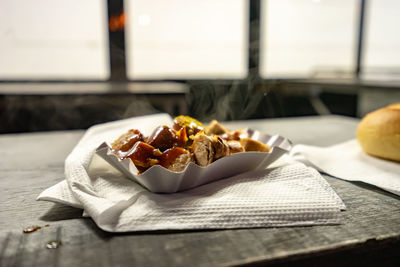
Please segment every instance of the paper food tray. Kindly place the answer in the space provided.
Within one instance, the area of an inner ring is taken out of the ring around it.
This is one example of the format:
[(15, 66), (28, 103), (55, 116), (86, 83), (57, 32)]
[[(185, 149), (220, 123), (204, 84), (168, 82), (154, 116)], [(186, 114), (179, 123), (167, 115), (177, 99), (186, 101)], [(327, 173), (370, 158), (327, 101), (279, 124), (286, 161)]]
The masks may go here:
[(279, 135), (270, 136), (251, 129), (247, 129), (250, 138), (257, 140), (266, 144), (271, 147), (270, 153), (256, 152), (243, 152), (224, 157), (215, 161), (206, 167), (202, 167), (192, 162), (187, 165), (184, 171), (180, 172), (173, 172), (159, 165), (153, 166), (144, 172), (140, 174), (130, 159), (120, 160), (112, 151), (110, 147), (107, 143), (103, 143), (96, 149), (96, 153), (114, 167), (123, 173), (129, 178), (138, 183), (152, 192), (157, 193), (173, 193), (193, 188), (201, 185), (249, 171), (253, 170), (266, 168), (280, 157), (291, 149), (291, 144), (289, 140)]

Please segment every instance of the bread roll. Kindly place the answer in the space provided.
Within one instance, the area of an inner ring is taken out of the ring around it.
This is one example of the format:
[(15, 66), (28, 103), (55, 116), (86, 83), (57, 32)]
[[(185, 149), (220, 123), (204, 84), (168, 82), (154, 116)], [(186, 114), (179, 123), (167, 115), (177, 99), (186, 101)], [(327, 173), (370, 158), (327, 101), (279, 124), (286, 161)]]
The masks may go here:
[(375, 111), (368, 114), (362, 119), (357, 129), (357, 138), (363, 150), (370, 155), (396, 161), (400, 161), (400, 102)]

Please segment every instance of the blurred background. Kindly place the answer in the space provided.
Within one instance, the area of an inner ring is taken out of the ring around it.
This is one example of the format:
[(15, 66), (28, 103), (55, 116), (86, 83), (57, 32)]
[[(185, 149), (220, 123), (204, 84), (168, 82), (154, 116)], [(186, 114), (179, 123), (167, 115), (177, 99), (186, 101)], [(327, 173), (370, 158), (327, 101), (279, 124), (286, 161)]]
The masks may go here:
[(400, 1), (392, 0), (173, 0), (166, 1), (146, 0), (2, 0), (0, 4), (0, 133), (7, 133), (72, 129), (83, 129), (97, 123), (151, 113), (166, 112), (172, 115), (187, 114), (204, 121), (214, 118), (220, 120), (234, 120), (334, 114), (361, 117), (372, 110), (400, 100)]

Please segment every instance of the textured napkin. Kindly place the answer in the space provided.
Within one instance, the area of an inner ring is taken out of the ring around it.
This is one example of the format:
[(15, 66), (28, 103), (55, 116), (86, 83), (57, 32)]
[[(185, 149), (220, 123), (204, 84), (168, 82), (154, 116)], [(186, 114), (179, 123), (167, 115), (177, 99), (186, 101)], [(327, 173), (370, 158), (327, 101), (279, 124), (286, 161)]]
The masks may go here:
[(146, 134), (157, 126), (170, 123), (171, 119), (168, 115), (162, 114), (129, 119), (100, 125), (90, 128), (78, 144), (67, 158), (65, 164), (66, 181), (61, 182), (41, 193), (37, 200), (46, 200), (65, 204), (84, 209), (84, 213), (93, 218), (97, 225), (104, 230), (114, 232), (177, 229), (209, 229), (300, 225), (333, 224), (340, 222), (340, 210), (346, 208), (341, 200), (317, 171), (300, 163), (294, 163), (264, 170), (253, 171), (217, 181), (189, 190), (172, 194), (158, 194), (152, 193), (123, 175), (94, 153), (95, 148), (104, 141), (110, 142), (134, 125), (142, 125), (141, 130)]
[(318, 147), (302, 145), (297, 145), (292, 149), (291, 154), (294, 158), (316, 168), (320, 171), (341, 179), (351, 181), (359, 181), (374, 185), (395, 194), (400, 195), (400, 163), (381, 159), (370, 156), (364, 153), (356, 140), (351, 140), (343, 143), (328, 147)]

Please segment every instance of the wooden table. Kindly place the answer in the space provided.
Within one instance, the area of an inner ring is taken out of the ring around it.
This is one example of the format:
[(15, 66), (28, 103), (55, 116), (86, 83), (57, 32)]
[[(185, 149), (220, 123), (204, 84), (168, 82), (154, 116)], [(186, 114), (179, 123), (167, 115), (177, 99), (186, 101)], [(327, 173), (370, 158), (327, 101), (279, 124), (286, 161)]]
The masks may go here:
[[(104, 232), (97, 227), (90, 218), (81, 218), (82, 210), (58, 204), (34, 201), (41, 191), (64, 179), (63, 172), (64, 159), (81, 137), (84, 131), (66, 131), (25, 134), (4, 135), (0, 136), (1, 157), (0, 164), (0, 266), (159, 266), (262, 265), (274, 264), (280, 266), (301, 265), (336, 265), (340, 263), (351, 265), (366, 265), (386, 266), (400, 263), (400, 198), (377, 188), (361, 183), (352, 183), (325, 176), (327, 180), (347, 205), (347, 211), (342, 212), (343, 224), (324, 226), (245, 229), (209, 231), (170, 231), (115, 234)], [(353, 138), (358, 120), (339, 116), (329, 116), (233, 122), (227, 124), (232, 128), (247, 126), (269, 133), (279, 133), (289, 138), (295, 143), (311, 144), (321, 146), (330, 145)], [(30, 234), (23, 234), (21, 229), (33, 224), (49, 226)], [(51, 240), (61, 240), (62, 244), (58, 249), (46, 249), (45, 244)]]

